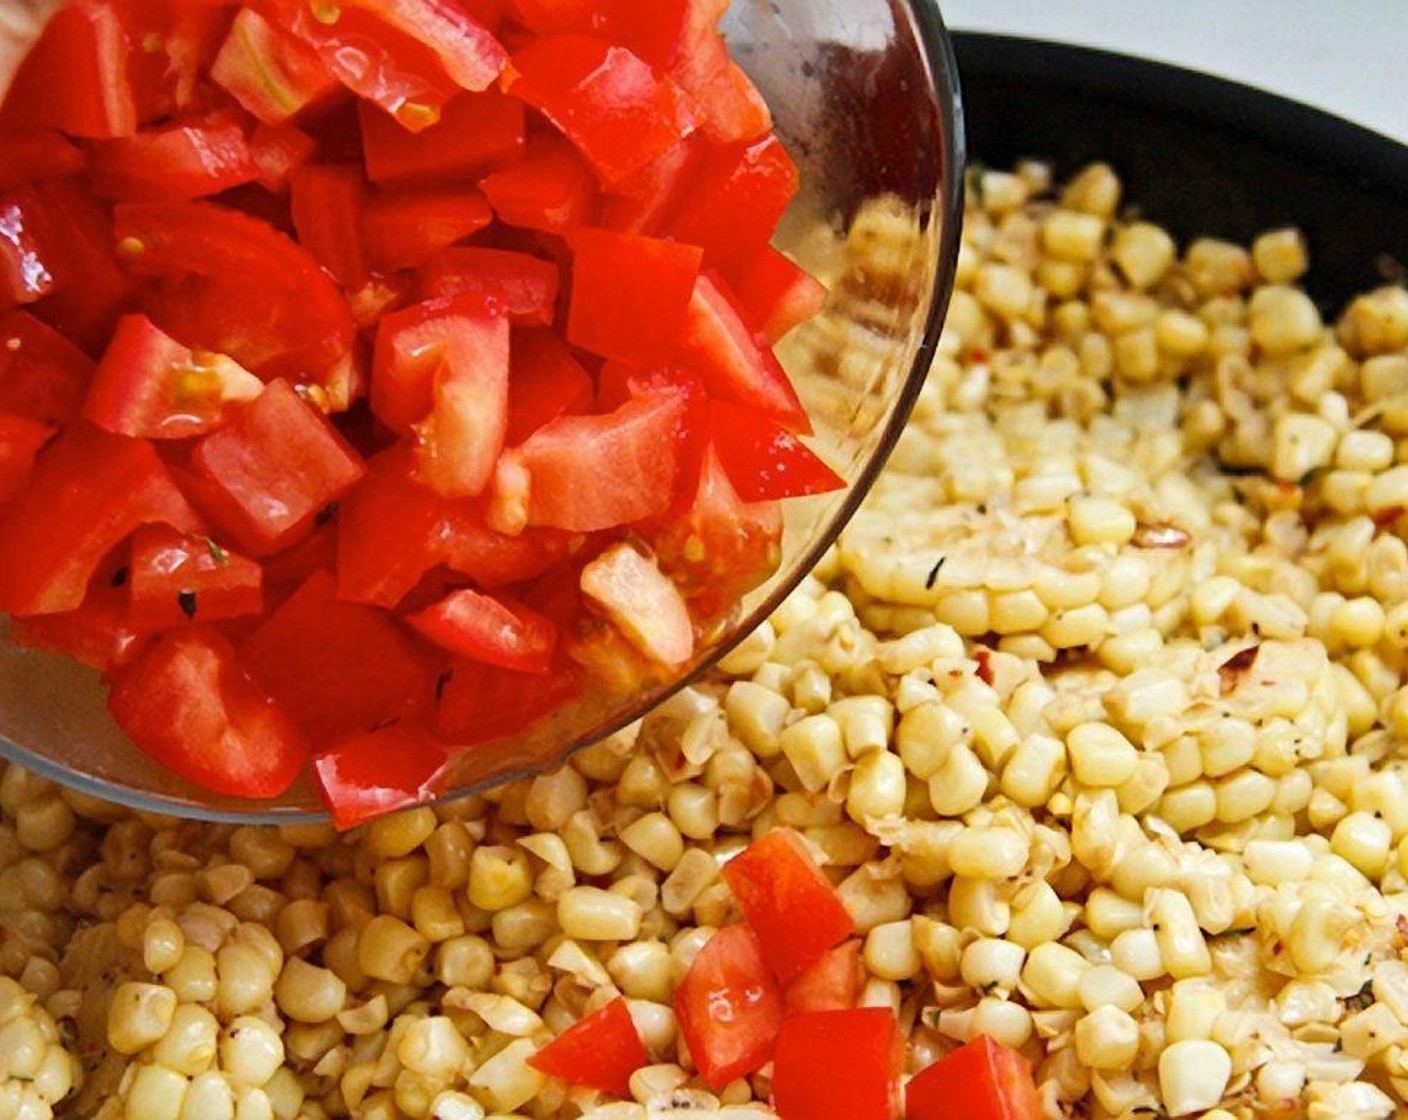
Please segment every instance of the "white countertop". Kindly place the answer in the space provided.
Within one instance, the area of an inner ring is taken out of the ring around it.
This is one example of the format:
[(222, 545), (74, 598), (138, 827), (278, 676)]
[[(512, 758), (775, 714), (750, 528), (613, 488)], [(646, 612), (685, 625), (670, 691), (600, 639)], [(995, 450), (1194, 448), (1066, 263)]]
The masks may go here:
[(1408, 0), (1126, 0), (939, 0), (943, 15), (950, 28), (1011, 34), (1098, 47), (1167, 62), (1233, 79), (1311, 104), (1408, 143)]

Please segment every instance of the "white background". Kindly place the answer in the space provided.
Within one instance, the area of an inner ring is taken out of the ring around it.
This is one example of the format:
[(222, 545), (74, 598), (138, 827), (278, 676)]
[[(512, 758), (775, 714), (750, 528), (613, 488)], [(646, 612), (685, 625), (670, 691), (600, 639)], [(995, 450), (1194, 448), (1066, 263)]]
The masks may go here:
[(1408, 0), (1055, 0), (939, 0), (943, 15), (950, 28), (1015, 34), (1110, 49), (1213, 73), (1307, 102), (1408, 143)]

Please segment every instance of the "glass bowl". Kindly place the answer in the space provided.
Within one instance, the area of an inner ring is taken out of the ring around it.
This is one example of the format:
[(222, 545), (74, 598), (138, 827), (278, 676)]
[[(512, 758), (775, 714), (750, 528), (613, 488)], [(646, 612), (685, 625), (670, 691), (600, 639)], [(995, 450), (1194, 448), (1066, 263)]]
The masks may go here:
[[(724, 26), (731, 48), (773, 108), (777, 132), (802, 169), (802, 193), (784, 222), (776, 243), (833, 285), (832, 299), (818, 320), (794, 331), (778, 349), (818, 430), (814, 446), (849, 483), (838, 493), (787, 502), (782, 564), (703, 642), (695, 662), (664, 685), (628, 695), (592, 692), (517, 737), (460, 751), (424, 792), (426, 797), (451, 798), (558, 765), (571, 754), (632, 722), (699, 675), (762, 622), (815, 565), (860, 503), (902, 430), (929, 368), (952, 286), (961, 222), (963, 138), (956, 68), (949, 38), (933, 0), (735, 0)], [(325, 819), (320, 800), (305, 777), (280, 799), (260, 802), (220, 797), (186, 783), (136, 750), (106, 714), (104, 689), (96, 673), (60, 658), (17, 647), (0, 618), (0, 754), (39, 774), (119, 804), (193, 818), (246, 823)], [(885, 259), (886, 282), (870, 283), (856, 245)]]

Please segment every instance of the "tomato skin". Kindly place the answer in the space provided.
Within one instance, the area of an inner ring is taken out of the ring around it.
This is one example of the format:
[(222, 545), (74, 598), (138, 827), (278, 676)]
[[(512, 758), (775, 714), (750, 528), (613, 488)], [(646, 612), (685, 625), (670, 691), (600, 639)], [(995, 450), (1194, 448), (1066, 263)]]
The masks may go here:
[(415, 268), (428, 262), (448, 247), (488, 226), (493, 221), (493, 213), (481, 192), (471, 187), (445, 187), (441, 188), (405, 188), (382, 191), (367, 197), (361, 216), (361, 233), (371, 265), (380, 271)]
[(390, 26), (429, 48), (437, 57), (445, 72), (464, 90), (484, 91), (498, 78), (508, 59), (507, 53), (482, 24), (461, 5), (443, 0), (353, 0), (354, 4), (374, 12)]
[(86, 423), (73, 424), (37, 457), (30, 483), (0, 517), (0, 611), (22, 616), (56, 614), (80, 608), (90, 579), (105, 556), (143, 524), (166, 524), (185, 532), (199, 532), (202, 525), (147, 442), (108, 434)]
[(128, 137), (94, 143), (88, 151), (94, 191), (106, 197), (131, 200), (192, 199), (217, 194), (260, 178), (260, 169), (253, 157), (241, 125), (232, 119), (210, 118), (137, 133)]
[(782, 1018), (781, 996), (774, 978), (764, 961), (755, 934), (746, 924), (726, 926), (715, 933), (700, 951), (675, 991), (674, 1005), (681, 1034), (705, 1084), (714, 1090), (757, 1070), (771, 1057)]
[(80, 606), (73, 611), (10, 620), (11, 635), (18, 645), (59, 654), (106, 673), (131, 661), (150, 639), (151, 634), (137, 630), (129, 622), (128, 598), (125, 587), (114, 587), (115, 572), (104, 565), (94, 576)]
[(85, 168), (85, 157), (80, 149), (55, 129), (34, 129), (6, 136), (0, 148), (0, 191), (37, 181), (80, 173)]
[(0, 316), (0, 411), (25, 417), (47, 425), (67, 424), (79, 415), (95, 366), (91, 359), (63, 336), (27, 312), (16, 310)]
[(770, 135), (754, 144), (730, 146), (712, 151), (702, 161), (677, 203), (667, 231), (677, 240), (704, 248), (707, 267), (727, 272), (742, 269), (767, 245), (801, 184), (797, 166), (779, 140)]
[(724, 866), (722, 874), (750, 927), (757, 933), (760, 950), (775, 974), (785, 982), (795, 979), (820, 960), (826, 952), (855, 932), (854, 922), (831, 883), (815, 863), (800, 836), (792, 829), (778, 828), (756, 841)]
[(114, 235), (130, 272), (154, 279), (144, 298), (146, 312), (162, 329), (190, 347), (226, 354), (266, 379), (295, 375), (305, 381), (322, 374), (346, 355), (356, 331), (345, 298), (309, 252), (266, 223), (231, 210), (204, 202), (123, 204), (115, 209)]
[(825, 286), (785, 255), (771, 246), (767, 246), (739, 275), (734, 290), (746, 321), (758, 331), (764, 344), (774, 345), (791, 331), (820, 313), (829, 295)]
[(337, 584), (339, 598), (389, 608), (395, 608), (439, 560), (436, 549), (441, 535), (442, 502), (430, 491), (411, 477), (412, 457), (406, 444), (399, 444), (370, 460), (366, 478), (341, 502), (337, 527)]
[(511, 226), (560, 233), (581, 226), (592, 218), (597, 208), (598, 190), (595, 176), (590, 168), (569, 144), (554, 137), (535, 137), (522, 160), (481, 179), (480, 186), (500, 220)]
[(263, 390), (262, 382), (227, 360), (213, 355), (198, 356), (156, 328), (144, 315), (121, 318), (109, 346), (94, 375), (84, 407), (84, 415), (96, 425), (117, 434), (163, 440), (188, 438), (205, 434), (221, 424), (227, 402), (251, 400)]
[(391, 720), (411, 718), (428, 711), (440, 659), (420, 644), (387, 611), (337, 600), (334, 576), (320, 569), (259, 625), (239, 649), (241, 663), (285, 708), (315, 745), (324, 747), (374, 730)]
[(631, 401), (607, 415), (563, 416), (535, 432), (522, 446), (522, 458), (531, 478), (529, 524), (578, 532), (593, 532), (645, 520), (663, 513), (671, 501), (678, 465), (675, 443), (686, 404), (681, 394), (668, 393)]
[(322, 415), (306, 404), (286, 381), (271, 382), (255, 400), (232, 409), (226, 425), (202, 439), (191, 456), (192, 469), (205, 485), (205, 494), (216, 498), (208, 512), (250, 555), (265, 556), (286, 547), (309, 532), (317, 515), (363, 477), (364, 465)]
[(519, 445), (540, 428), (563, 415), (584, 412), (590, 408), (595, 390), (591, 377), (553, 330), (523, 330), (513, 333), (510, 350), (511, 366), (509, 412), (506, 444), (511, 447)]
[(675, 356), (698, 276), (703, 253), (695, 247), (634, 235), (582, 228), (573, 235), (574, 267), (567, 335), (573, 344), (601, 355), (646, 367), (670, 361)]
[(338, 830), (348, 830), (381, 815), (422, 803), (436, 792), (436, 779), (448, 759), (444, 748), (417, 722), (399, 722), (388, 727), (339, 742), (314, 758), (312, 768), (321, 794)]
[(785, 1016), (791, 1016), (815, 1012), (847, 1010), (855, 1007), (860, 997), (866, 973), (861, 960), (861, 941), (852, 938), (829, 950), (812, 965), (785, 986), (783, 994)]
[(529, 673), (547, 673), (551, 668), (557, 639), (556, 628), (550, 620), (520, 603), (503, 596), (495, 597), (464, 589), (452, 593), (431, 606), (407, 617), (407, 623), (430, 641), (456, 654), (503, 668)]
[(372, 106), (361, 102), (359, 109), (363, 155), (369, 179), (378, 185), (417, 186), (456, 184), (491, 169), (512, 163), (522, 156), (525, 146), (526, 124), (523, 102), (492, 89), (481, 93), (459, 93), (443, 107), (438, 122), (418, 132), (409, 132), (401, 123)]
[(268, 21), (253, 8), (245, 7), (238, 12), (210, 72), (211, 78), (233, 96), (241, 106), (265, 125), (274, 126), (283, 124), (309, 106), (330, 94), (339, 85), (309, 47)]
[(364, 187), (360, 169), (350, 166), (319, 166), (304, 164), (289, 173), (290, 212), (300, 245), (312, 254), (345, 289), (358, 289), (368, 281), (371, 270), (364, 248), (361, 227)]
[(753, 411), (726, 401), (713, 401), (710, 405), (710, 432), (714, 447), (724, 468), (740, 497), (749, 502), (777, 500), (844, 489), (848, 484), (792, 433)]
[(907, 1120), (946, 1120), (953, 1116), (961, 1116), (968, 1120), (1040, 1120), (1045, 1114), (1040, 1102), (1029, 1061), (1016, 1051), (982, 1036), (952, 1052), (912, 1077), (906, 1087), (905, 1113)]
[(114, 5), (97, 0), (80, 0), (65, 7), (50, 20), (39, 43), (32, 49), (17, 73), (0, 119), (9, 124), (18, 121), (30, 126), (54, 127), (72, 136), (100, 139), (131, 135), (138, 127), (137, 109), (128, 72), (133, 46)]
[(307, 744), (286, 714), (253, 682), (236, 661), (234, 649), (224, 637), (207, 626), (168, 633), (115, 674), (108, 706), (116, 721), (139, 748), (190, 781), (221, 794), (267, 799), (285, 791), (297, 776), (307, 756)]
[(0, 198), (0, 302), (13, 306), (34, 303), (57, 289), (64, 279), (56, 247), (58, 234), (46, 220), (45, 209), (37, 193), (29, 188), (16, 188)]
[(712, 396), (760, 412), (796, 434), (811, 434), (810, 421), (786, 373), (769, 348), (763, 345), (743, 317), (739, 306), (718, 275), (707, 272), (699, 276), (689, 306), (680, 358), (682, 364), (704, 380)]
[(55, 427), (21, 416), (0, 412), (0, 510), (26, 486), (32, 473), (35, 459), (42, 447), (52, 438), (56, 431)]
[(662, 155), (692, 130), (692, 123), (678, 90), (628, 49), (588, 35), (567, 34), (544, 37), (512, 56), (508, 91), (541, 112), (576, 145), (606, 185), (616, 183)]
[(186, 536), (160, 526), (147, 526), (133, 535), (128, 585), (130, 589), (130, 622), (140, 630), (155, 630), (261, 614), (265, 608), (261, 566), (255, 562), (225, 549), (205, 536)]
[(580, 691), (581, 683), (570, 667), (559, 664), (547, 675), (518, 672), (459, 657), (452, 662), (447, 676), (442, 678), (435, 730), (458, 748), (483, 744), (520, 733), (570, 700)]
[(254, 128), (249, 140), (251, 155), (259, 170), (258, 184), (272, 193), (281, 195), (287, 192), (293, 171), (310, 160), (317, 148), (317, 143), (311, 136), (292, 125), (270, 126), (261, 123)]
[(489, 306), (501, 309), (515, 325), (550, 326), (555, 316), (560, 279), (558, 267), (552, 262), (520, 252), (474, 247), (452, 247), (416, 271), (417, 289), (423, 299), (472, 297)]
[(649, 1064), (649, 1057), (641, 1040), (624, 997), (617, 997), (599, 1010), (583, 1018), (528, 1059), (528, 1064), (539, 1071), (576, 1086), (593, 1088), (622, 1097), (629, 1096), (630, 1075)]
[[(789, 1018), (782, 1024), (776, 1046), (772, 1083), (773, 1103), (781, 1120), (898, 1120), (901, 1112), (900, 1078), (903, 1070), (904, 1046), (893, 1011), (888, 1008), (863, 1008), (851, 1010), (813, 1012)], [(968, 1116), (960, 1110), (947, 1115)]]

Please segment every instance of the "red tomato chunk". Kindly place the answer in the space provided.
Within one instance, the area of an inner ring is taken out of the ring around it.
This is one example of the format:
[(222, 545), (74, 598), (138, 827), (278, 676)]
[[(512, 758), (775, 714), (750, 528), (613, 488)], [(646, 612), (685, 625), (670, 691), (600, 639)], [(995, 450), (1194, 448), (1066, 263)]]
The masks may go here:
[[(773, 1102), (781, 1120), (898, 1120), (901, 1109), (900, 1077), (903, 1069), (904, 1046), (893, 1011), (886, 1007), (816, 1012), (791, 1018), (782, 1024), (776, 1045), (772, 1083)], [(969, 1119), (973, 1114), (959, 1108), (947, 1114)]]
[[(139, 748), (193, 782), (232, 796), (274, 797), (306, 767), (340, 828), (428, 798), (461, 771), (455, 752), (482, 747), (489, 759), (574, 727), (575, 711), (605, 712), (696, 665), (723, 619), (781, 563), (784, 500), (844, 485), (809, 446), (810, 419), (771, 345), (820, 309), (825, 290), (769, 242), (798, 189), (798, 170), (717, 29), (728, 0), (71, 0), (50, 23), (0, 107), (0, 606), (16, 639), (104, 670), (113, 714)], [(681, 1026), (711, 1084), (756, 1070), (770, 1058), (787, 988), (790, 1014), (853, 1006), (855, 942), (823, 875), (788, 847), (809, 921), (795, 945), (736, 882), (748, 924), (719, 933), (691, 972)], [(645, 1057), (623, 1002), (589, 1016), (534, 1060), (564, 1081), (620, 1094)], [(756, 854), (744, 854), (730, 876), (759, 873)]]
[(746, 924), (727, 926), (715, 933), (700, 951), (675, 992), (674, 1003), (680, 1031), (705, 1083), (715, 1090), (758, 1069), (771, 1058), (782, 1020), (782, 998), (753, 931)]
[(913, 1077), (906, 1086), (905, 1120), (945, 1120), (960, 1115), (967, 1120), (1038, 1120), (1046, 1114), (1040, 1102), (1029, 1062), (1019, 1053), (986, 1037), (980, 1037), (951, 1053)]
[(629, 1082), (631, 1074), (649, 1064), (649, 1059), (624, 998), (618, 997), (596, 1012), (583, 1018), (530, 1058), (527, 1063), (537, 1070), (576, 1086), (594, 1088), (623, 1097), (629, 1096)]

